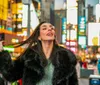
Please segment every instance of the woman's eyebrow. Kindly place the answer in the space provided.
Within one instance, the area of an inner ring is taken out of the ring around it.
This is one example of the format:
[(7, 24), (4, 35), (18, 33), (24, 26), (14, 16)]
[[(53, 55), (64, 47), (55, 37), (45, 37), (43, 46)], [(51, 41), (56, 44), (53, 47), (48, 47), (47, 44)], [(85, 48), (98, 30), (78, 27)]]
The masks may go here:
[(42, 25), (41, 27), (46, 27), (46, 25)]
[[(47, 27), (47, 25), (43, 25), (40, 27)], [(50, 24), (49, 27), (53, 27), (54, 26)]]
[(53, 27), (53, 25), (48, 25), (51, 27)]

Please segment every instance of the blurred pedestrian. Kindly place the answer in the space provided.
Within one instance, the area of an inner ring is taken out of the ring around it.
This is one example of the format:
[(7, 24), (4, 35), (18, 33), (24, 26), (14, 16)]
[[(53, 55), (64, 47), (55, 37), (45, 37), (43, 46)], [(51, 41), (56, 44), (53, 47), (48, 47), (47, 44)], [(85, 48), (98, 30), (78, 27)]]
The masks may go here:
[(59, 45), (56, 40), (56, 37), (55, 28), (52, 24), (45, 22), (41, 22), (36, 28), (31, 36), (26, 40), (18, 45), (18, 46), (22, 46), (23, 45), (28, 44), (28, 46), (26, 50), (22, 53), (19, 58), (13, 61), (11, 60), (11, 56), (8, 51), (4, 51), (2, 48), (2, 44), (1, 43), (0, 62), (0, 72), (2, 73), (6, 80), (10, 81), (14, 81), (19, 79), (22, 78), (22, 81), (23, 85), (78, 85), (78, 81), (77, 76), (76, 69), (75, 67), (77, 62), (76, 57), (73, 52), (63, 47), (59, 46)]
[(97, 64), (98, 74), (100, 74), (100, 47), (98, 47), (98, 50), (96, 56), (97, 60)]
[(97, 62), (98, 74), (100, 74), (100, 60), (99, 58)]

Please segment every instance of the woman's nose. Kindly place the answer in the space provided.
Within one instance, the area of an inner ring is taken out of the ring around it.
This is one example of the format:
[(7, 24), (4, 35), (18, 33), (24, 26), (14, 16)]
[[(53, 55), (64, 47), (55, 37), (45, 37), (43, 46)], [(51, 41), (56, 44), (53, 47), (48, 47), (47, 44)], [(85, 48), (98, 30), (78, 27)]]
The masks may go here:
[(50, 27), (48, 27), (48, 30), (51, 31), (53, 29)]

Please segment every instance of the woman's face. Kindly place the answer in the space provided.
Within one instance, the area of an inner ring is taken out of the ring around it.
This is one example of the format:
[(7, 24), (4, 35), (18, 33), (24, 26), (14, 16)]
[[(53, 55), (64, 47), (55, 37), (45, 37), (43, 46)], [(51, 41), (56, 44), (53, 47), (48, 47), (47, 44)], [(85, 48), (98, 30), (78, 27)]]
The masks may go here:
[(53, 41), (55, 38), (55, 30), (54, 26), (49, 23), (43, 23), (40, 27), (40, 33), (39, 40), (46, 41)]

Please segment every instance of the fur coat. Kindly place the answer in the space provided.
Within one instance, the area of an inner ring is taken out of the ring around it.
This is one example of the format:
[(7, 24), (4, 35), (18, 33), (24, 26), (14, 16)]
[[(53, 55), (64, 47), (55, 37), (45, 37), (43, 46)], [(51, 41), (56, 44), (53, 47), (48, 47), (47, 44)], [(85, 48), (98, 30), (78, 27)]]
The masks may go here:
[[(18, 60), (13, 61), (12, 62), (11, 57), (9, 53), (10, 52), (4, 51), (0, 52), (0, 73), (2, 73), (6, 80), (11, 81), (9, 82), (15, 81), (19, 79), (22, 79), (23, 83), (23, 85), (36, 85), (36, 83), (40, 81), (43, 77), (45, 75), (44, 73), (44, 69), (46, 65), (47, 60), (46, 59), (43, 55), (42, 51), (41, 53), (41, 48), (38, 47), (38, 45), (36, 45), (26, 50), (24, 54), (20, 55), (22, 56), (17, 59)], [(76, 69), (75, 67), (77, 62), (76, 59), (75, 55), (69, 50), (64, 48), (57, 45), (53, 50), (53, 51), (50, 57), (51, 61), (54, 66), (54, 70), (53, 74), (52, 85), (78, 85), (78, 81), (77, 76)]]

